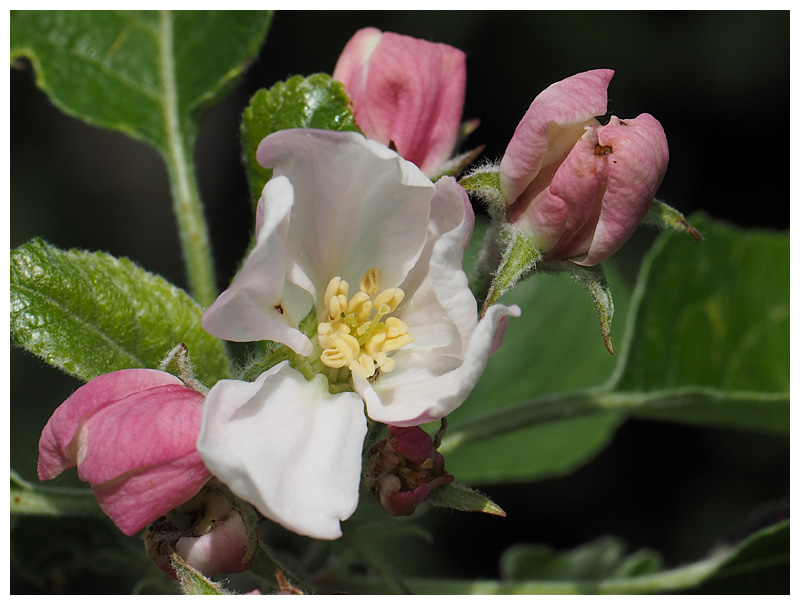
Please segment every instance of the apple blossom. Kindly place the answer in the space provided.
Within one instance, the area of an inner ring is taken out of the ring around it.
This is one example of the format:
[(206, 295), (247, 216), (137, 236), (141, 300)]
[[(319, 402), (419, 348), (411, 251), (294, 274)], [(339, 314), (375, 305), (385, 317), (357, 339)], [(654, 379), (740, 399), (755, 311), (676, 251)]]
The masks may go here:
[(209, 469), (235, 493), (268, 517), (298, 533), (330, 540), (341, 536), (340, 521), (348, 518), (357, 508), (363, 442), (367, 427), (364, 409), (371, 420), (399, 426), (414, 426), (441, 418), (463, 403), (484, 369), (500, 318), (519, 314), (518, 307), (492, 306), (481, 321), (461, 265), (463, 253), (472, 231), (473, 214), (464, 190), (449, 176), (434, 184), (415, 166), (391, 150), (356, 133), (296, 129), (277, 132), (265, 138), (256, 152), (260, 164), (273, 168), (273, 178), (265, 185), (257, 211), (257, 242), (232, 284), (204, 314), (203, 325), (213, 336), (236, 341), (266, 340), (284, 344), (293, 352), (252, 382), (222, 380), (208, 392), (198, 447)]
[(466, 58), (462, 51), (445, 44), (431, 42), (369, 27), (360, 30), (349, 40), (337, 62), (332, 78), (342, 82), (351, 101), (356, 124), (368, 138), (387, 145), (392, 141), (400, 156), (416, 164), (426, 175), (433, 176), (452, 155), (458, 139), (466, 89)]
[(607, 125), (601, 125), (595, 117), (606, 114), (608, 85), (615, 72), (606, 68), (576, 74), (552, 85), (536, 97), (515, 131), (500, 165), (500, 185), (507, 202), (508, 220), (528, 230), (533, 237), (533, 241), (549, 260), (569, 260), (581, 265), (594, 265), (606, 259), (624, 244), (644, 217), (665, 174), (669, 156), (666, 138), (660, 123), (649, 114), (641, 114), (637, 118), (621, 120), (613, 115)]
[(99, 376), (82, 386), (58, 407), (43, 430), (39, 445), (38, 477), (42, 480), (53, 479), (67, 469), (77, 465), (79, 478), (90, 483), (101, 508), (125, 534), (132, 535), (148, 524), (196, 495), (211, 476), (195, 448), (202, 415), (203, 395), (188, 387), (178, 378), (165, 372), (149, 369), (126, 369)]

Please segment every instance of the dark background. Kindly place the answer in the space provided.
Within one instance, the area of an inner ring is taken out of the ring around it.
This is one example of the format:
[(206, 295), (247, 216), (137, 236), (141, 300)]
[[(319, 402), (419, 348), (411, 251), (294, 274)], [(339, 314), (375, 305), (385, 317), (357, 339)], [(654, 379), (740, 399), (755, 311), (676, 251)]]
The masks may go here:
[[(789, 12), (408, 12), (277, 12), (264, 47), (240, 85), (206, 116), (196, 151), (200, 189), (207, 210), (220, 287), (228, 284), (248, 243), (252, 222), (238, 143), (239, 116), (253, 92), (295, 74), (330, 73), (344, 44), (357, 29), (367, 25), (453, 45), (467, 52), (468, 78), (465, 118), (480, 117), (481, 126), (468, 143), (486, 145), (485, 157), (499, 158), (522, 115), (538, 92), (555, 81), (587, 69), (609, 67), (617, 70), (609, 90), (609, 109), (623, 119), (649, 112), (661, 121), (670, 143), (670, 166), (658, 196), (687, 214), (699, 209), (742, 226), (784, 229), (789, 227)], [(661, 551), (668, 566), (698, 558), (760, 506), (770, 520), (783, 513), (789, 490), (788, 437), (629, 420), (599, 457), (573, 474), (528, 485), (493, 486), (485, 488), (510, 514), (505, 521), (443, 514), (437, 518), (435, 550), (451, 552), (454, 572), (465, 577), (495, 577), (498, 552), (521, 539), (567, 549), (609, 533), (624, 538), (631, 550), (646, 546)], [(185, 284), (164, 166), (155, 151), (118, 133), (96, 129), (61, 114), (34, 85), (30, 69), (11, 69), (11, 244), (13, 248), (38, 235), (61, 248), (99, 249), (128, 258), (180, 285)], [(15, 349), (11, 358), (12, 465), (26, 479), (34, 479), (37, 437), (53, 409), (80, 384)], [(633, 276), (638, 257), (624, 256)]]

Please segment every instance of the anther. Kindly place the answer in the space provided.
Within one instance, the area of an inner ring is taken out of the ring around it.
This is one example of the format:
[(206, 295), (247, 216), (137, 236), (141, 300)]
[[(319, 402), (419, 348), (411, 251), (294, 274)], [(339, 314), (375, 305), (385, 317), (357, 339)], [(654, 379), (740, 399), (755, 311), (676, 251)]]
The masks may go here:
[(361, 291), (371, 296), (375, 295), (378, 291), (379, 287), (379, 280), (381, 273), (379, 269), (373, 267), (367, 270), (362, 278), (359, 286)]
[(410, 334), (404, 334), (395, 338), (387, 339), (380, 347), (381, 352), (387, 353), (398, 349), (414, 341), (414, 337)]
[(373, 303), (376, 308), (380, 308), (384, 304), (389, 305), (389, 312), (393, 312), (404, 298), (404, 291), (398, 288), (388, 288), (375, 297)]
[(408, 325), (400, 319), (393, 317), (385, 319), (385, 323), (387, 327), (387, 337), (390, 338), (397, 338), (397, 337), (408, 333)]
[(345, 295), (345, 301), (349, 291), (349, 284), (338, 276), (331, 279), (328, 284), (323, 299), (323, 301), (326, 307), (328, 307), (332, 298), (339, 295)]

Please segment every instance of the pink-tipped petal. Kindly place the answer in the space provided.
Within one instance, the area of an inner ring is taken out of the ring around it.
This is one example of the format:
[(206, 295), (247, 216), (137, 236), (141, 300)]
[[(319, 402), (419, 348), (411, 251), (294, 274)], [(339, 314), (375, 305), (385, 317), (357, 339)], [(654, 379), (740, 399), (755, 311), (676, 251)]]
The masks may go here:
[(667, 141), (661, 124), (649, 114), (642, 114), (636, 118), (621, 120), (613, 116), (608, 125), (599, 129), (598, 136), (600, 145), (604, 148), (609, 148), (613, 151), (604, 158), (607, 163), (607, 184), (599, 218), (591, 244), (585, 257), (572, 260), (578, 264), (594, 265), (604, 260), (617, 251), (633, 233), (647, 212), (666, 172), (669, 156)]
[[(566, 213), (566, 218), (561, 232), (556, 242), (541, 248), (547, 251), (547, 257), (558, 260), (572, 257), (586, 252), (592, 239), (599, 216), (606, 185), (607, 167), (605, 152), (599, 148), (596, 128), (589, 128), (576, 144), (555, 175), (548, 190), (548, 195), (559, 200)], [(535, 218), (527, 217), (532, 229), (537, 226)]]
[(178, 378), (167, 373), (149, 369), (127, 369), (99, 376), (82, 386), (58, 407), (44, 428), (39, 445), (38, 475), (40, 480), (52, 479), (68, 468), (75, 466), (77, 462), (76, 453), (70, 445), (84, 417), (98, 408), (111, 404), (136, 392), (167, 385), (184, 385)]
[(58, 408), (44, 429), (40, 444), (39, 475), (41, 480), (53, 478), (66, 468), (77, 465), (79, 478), (91, 484), (100, 506), (125, 534), (132, 535), (154, 520), (193, 497), (211, 476), (203, 464), (195, 445), (200, 429), (204, 397), (167, 372), (145, 369), (131, 369), (114, 372), (97, 377), (79, 389)]
[(195, 495), (211, 476), (203, 464), (196, 447), (202, 416), (203, 396), (182, 384), (155, 388), (139, 392), (99, 409), (84, 421), (77, 435), (77, 458), (79, 477), (92, 485), (101, 508), (111, 517), (124, 533), (130, 535)]
[[(518, 199), (529, 187), (542, 169), (551, 164), (560, 164), (583, 133), (585, 126), (595, 124), (595, 117), (605, 115), (607, 106), (607, 87), (615, 72), (609, 69), (597, 69), (574, 75), (551, 85), (536, 97), (520, 122), (507, 148), (500, 165), (501, 187), (509, 204), (526, 201)], [(528, 191), (524, 197), (528, 199), (533, 198), (538, 191)]]
[(248, 569), (253, 561), (245, 559), (248, 546), (249, 538), (248, 531), (239, 514), (234, 512), (221, 524), (208, 533), (198, 537), (184, 537), (178, 540), (175, 550), (183, 559), (202, 574), (208, 576), (220, 573), (239, 573)]
[(457, 140), (464, 103), (466, 84), (466, 60), (463, 52), (448, 45), (433, 43), (394, 33), (380, 33), (372, 27), (358, 32), (345, 48), (334, 71), (333, 78), (343, 82), (351, 100), (356, 122), (367, 137), (384, 145), (393, 142), (401, 156), (418, 166), (426, 174), (433, 174), (452, 154)]
[(366, 84), (372, 53), (378, 45), (383, 35), (381, 31), (373, 27), (366, 27), (356, 32), (347, 43), (338, 59), (332, 75), (333, 79), (343, 83), (350, 99), (361, 98)]
[(171, 510), (189, 500), (198, 493), (211, 476), (205, 467), (197, 451), (150, 469), (141, 469), (105, 483), (91, 485), (101, 508), (126, 535), (132, 535)]

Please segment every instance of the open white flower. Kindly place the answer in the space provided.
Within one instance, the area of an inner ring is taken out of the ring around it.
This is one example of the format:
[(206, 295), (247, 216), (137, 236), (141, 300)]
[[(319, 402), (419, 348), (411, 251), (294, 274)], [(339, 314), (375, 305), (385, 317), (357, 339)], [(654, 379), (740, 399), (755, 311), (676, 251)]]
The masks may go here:
[(472, 234), (473, 214), (465, 191), (449, 176), (433, 184), (415, 166), (387, 148), (358, 134), (296, 129), (277, 132), (263, 140), (256, 155), (260, 164), (273, 168), (273, 177), (265, 186), (257, 212), (257, 242), (235, 280), (205, 313), (202, 324), (214, 336), (233, 341), (270, 340), (287, 345), (303, 360), (304, 374), (282, 361), (252, 383), (222, 380), (208, 394), (198, 448), (208, 468), (242, 498), (251, 502), (262, 514), (298, 533), (326, 540), (341, 536), (340, 521), (349, 518), (357, 506), (363, 440), (367, 429), (363, 408), (372, 420), (398, 426), (414, 426), (441, 418), (462, 404), (485, 368), (498, 324), (503, 317), (520, 314), (518, 307), (492, 306), (481, 321), (462, 266), (463, 252)]

